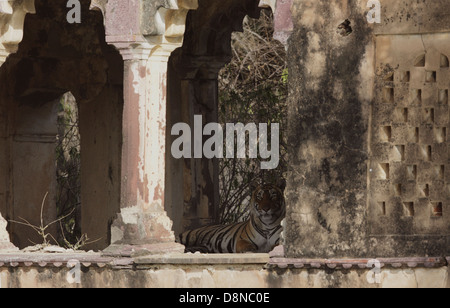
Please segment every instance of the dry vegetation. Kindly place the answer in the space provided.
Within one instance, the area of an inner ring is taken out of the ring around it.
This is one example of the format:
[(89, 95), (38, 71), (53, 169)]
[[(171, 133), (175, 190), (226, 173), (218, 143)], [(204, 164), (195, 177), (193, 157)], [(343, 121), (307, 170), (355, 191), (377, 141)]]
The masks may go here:
[(58, 238), (59, 242), (67, 246), (69, 243), (76, 245), (83, 236), (81, 233), (80, 219), (81, 213), (81, 180), (80, 176), (81, 168), (81, 157), (79, 125), (79, 120), (77, 104), (75, 99), (71, 93), (66, 93), (60, 100), (58, 118), (58, 141), (56, 149), (57, 177), (57, 198), (56, 202), (58, 218), (65, 217), (61, 221), (61, 233)]
[[(287, 78), (286, 53), (283, 45), (273, 39), (273, 15), (268, 11), (263, 11), (259, 20), (247, 18), (244, 21), (244, 33), (233, 33), (232, 44), (233, 60), (220, 72), (219, 83), (220, 95), (219, 102), (219, 119), (221, 123), (279, 123), (281, 134), (283, 133), (285, 125), (285, 115), (287, 91)], [(220, 161), (220, 218), (222, 223), (230, 223), (246, 219), (247, 206), (251, 195), (252, 187), (265, 182), (271, 182), (275, 183), (282, 178), (286, 168), (286, 145), (282, 135), (280, 147), (280, 165), (276, 170), (268, 171), (261, 170), (259, 160), (245, 159), (224, 159)]]

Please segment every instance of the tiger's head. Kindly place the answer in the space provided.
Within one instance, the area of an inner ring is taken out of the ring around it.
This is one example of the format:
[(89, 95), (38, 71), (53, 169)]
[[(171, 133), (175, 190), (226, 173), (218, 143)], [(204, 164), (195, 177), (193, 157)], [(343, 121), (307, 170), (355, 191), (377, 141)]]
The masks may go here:
[(267, 184), (256, 187), (253, 192), (251, 202), (251, 216), (253, 220), (260, 228), (269, 229), (280, 225), (285, 216), (286, 208), (284, 196), (284, 190), (286, 186), (286, 182), (284, 180), (277, 184)]

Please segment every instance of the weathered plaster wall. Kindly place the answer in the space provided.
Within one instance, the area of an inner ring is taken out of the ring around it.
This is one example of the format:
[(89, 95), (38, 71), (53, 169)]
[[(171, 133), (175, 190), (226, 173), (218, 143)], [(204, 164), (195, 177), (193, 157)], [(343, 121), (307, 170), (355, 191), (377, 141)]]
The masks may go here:
[[(290, 92), (289, 97), (289, 124), (288, 131), (290, 148), (291, 170), (288, 180), (287, 196), (288, 214), (286, 235), (287, 251), (289, 256), (327, 257), (344, 256), (360, 256), (366, 253), (367, 244), (365, 237), (365, 209), (367, 181), (367, 136), (369, 113), (371, 98), (371, 78), (373, 74), (372, 57), (372, 32), (364, 16), (365, 1), (295, 1), (292, 8), (294, 24), (294, 31), (290, 39), (288, 59)], [(354, 31), (351, 35), (343, 37), (337, 31), (338, 26), (347, 19), (351, 20)]]
[(432, 269), (388, 269), (380, 271), (380, 284), (370, 284), (367, 280), (368, 270), (337, 270), (303, 269), (268, 270), (259, 265), (244, 265), (222, 266), (218, 265), (202, 266), (169, 266), (157, 267), (149, 265), (147, 269), (143, 268), (138, 270), (101, 268), (92, 266), (88, 268), (82, 267), (80, 284), (71, 284), (67, 282), (67, 275), (70, 269), (66, 267), (58, 268), (42, 268), (32, 267), (4, 268), (0, 267), (0, 280), (2, 288), (52, 288), (56, 287), (93, 288), (111, 287), (116, 288), (271, 288), (428, 288), (449, 288), (449, 271), (447, 267)]
[(113, 287), (126, 288), (133, 287), (160, 288), (217, 288), (323, 288), (328, 287), (355, 288), (406, 287), (411, 288), (424, 287), (443, 288), (450, 287), (448, 262), (450, 258), (403, 258), (379, 260), (379, 269), (370, 267), (368, 259), (295, 259), (283, 258), (281, 246), (270, 254), (160, 254), (123, 258), (109, 257), (99, 253), (90, 253), (70, 252), (57, 254), (39, 253), (35, 254), (19, 253), (0, 254), (0, 287)]
[[(392, 62), (397, 78), (394, 82), (400, 81), (401, 61), (414, 60), (418, 51), (430, 55), (439, 51), (445, 54), (449, 50), (432, 45), (439, 39), (422, 36), (424, 45), (420, 45), (420, 35), (414, 44), (398, 43), (403, 39), (406, 43), (411, 35), (437, 32), (447, 37), (449, 29), (447, 14), (450, 4), (446, 1), (382, 1), (382, 24), (373, 26), (366, 21), (367, 1), (357, 0), (337, 1), (294, 1), (292, 8), (294, 30), (290, 40), (288, 60), (289, 66), (289, 142), (290, 170), (287, 192), (288, 215), (286, 233), (287, 254), (292, 257), (420, 256), (442, 256), (449, 253), (449, 234), (442, 217), (425, 217), (428, 210), (418, 205), (436, 202), (448, 210), (447, 189), (436, 190), (419, 202), (411, 196), (428, 180), (430, 187), (445, 187), (448, 176), (446, 163), (438, 160), (448, 153), (443, 139), (438, 146), (423, 133), (417, 145), (435, 152), (436, 161), (426, 164), (418, 151), (414, 152), (414, 158), (408, 158), (403, 164), (417, 165), (417, 172), (428, 173), (436, 167), (439, 172), (434, 179), (419, 175), (410, 182), (406, 181), (399, 187), (400, 179), (405, 178), (408, 168), (389, 168), (391, 151), (385, 147), (382, 155), (374, 147), (374, 129), (378, 129), (377, 123), (385, 123), (395, 112), (388, 112), (382, 115), (373, 110), (380, 92), (375, 86), (379, 78), (380, 62)], [(401, 129), (393, 123), (391, 127), (392, 136), (380, 143), (407, 150), (415, 146), (397, 137)], [(442, 125), (448, 121), (448, 108), (437, 101), (437, 87), (435, 103), (422, 105), (424, 114), (434, 108), (439, 116), (447, 117), (446, 122), (435, 123), (442, 133)], [(449, 81), (444, 68), (439, 71), (439, 87), (445, 91)], [(414, 200), (416, 208), (416, 217), (405, 217), (402, 206), (412, 206)], [(384, 179), (373, 177), (377, 171), (372, 164), (380, 164), (387, 172)], [(392, 109), (402, 107), (402, 101), (396, 93), (390, 102)], [(432, 59), (425, 69), (435, 73), (437, 69)], [(401, 225), (405, 226), (396, 231), (380, 232), (379, 226), (384, 230)], [(379, 180), (384, 180), (385, 191), (373, 184)], [(398, 213), (392, 221), (382, 217), (394, 212)], [(426, 89), (424, 77), (415, 87)], [(381, 213), (373, 210), (374, 203), (381, 205)], [(410, 185), (415, 192), (407, 195)], [(394, 91), (380, 89), (390, 95)], [(343, 24), (348, 19), (351, 25)], [(390, 53), (395, 48), (396, 54)]]

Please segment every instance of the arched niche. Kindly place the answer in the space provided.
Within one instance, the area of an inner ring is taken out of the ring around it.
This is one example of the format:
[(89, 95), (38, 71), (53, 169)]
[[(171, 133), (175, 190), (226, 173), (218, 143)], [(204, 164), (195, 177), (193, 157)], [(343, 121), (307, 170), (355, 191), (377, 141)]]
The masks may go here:
[[(16, 52), (19, 44), (23, 37), (23, 25), (25, 17), (27, 13), (35, 13), (34, 0), (28, 0), (22, 1), (14, 0), (0, 1), (0, 67), (2, 66), (8, 56), (12, 53)], [(1, 211), (0, 212), (0, 250), (7, 249), (14, 249), (15, 247), (11, 244), (9, 235), (6, 230), (7, 222), (2, 216)], [(0, 151), (0, 173), (6, 173), (7, 167), (7, 157), (6, 152)], [(0, 179), (0, 200), (4, 200), (7, 196), (6, 190), (7, 184), (6, 178)], [(0, 132), (0, 148), (5, 149), (6, 145), (5, 135)], [(0, 122), (4, 121), (5, 115), (4, 111), (0, 107)], [(3, 208), (7, 207), (3, 203)], [(2, 208), (0, 205), (0, 211)]]
[(200, 0), (198, 10), (190, 11), (187, 17), (186, 30), (182, 47), (173, 52), (169, 61), (168, 84), (167, 125), (166, 182), (166, 208), (170, 217), (174, 222), (174, 230), (176, 234), (198, 227), (218, 222), (219, 188), (219, 169), (217, 159), (174, 159), (170, 151), (170, 146), (179, 136), (171, 136), (171, 127), (177, 123), (188, 123), (192, 129), (194, 125), (194, 115), (202, 115), (203, 124), (213, 122), (218, 123), (218, 73), (231, 59), (231, 36), (234, 31), (242, 31), (242, 24), (245, 17), (258, 18), (260, 13), (261, 9), (271, 9), (276, 13), (277, 1), (241, 0), (218, 2), (204, 1)]
[[(56, 220), (55, 183), (56, 172), (55, 151), (57, 133), (56, 124), (57, 104), (63, 93), (72, 92), (78, 104), (81, 141), (81, 232), (97, 242), (85, 248), (102, 249), (110, 244), (110, 226), (114, 217), (119, 210), (120, 188), (121, 125), (123, 104), (123, 63), (119, 53), (106, 43), (103, 19), (99, 12), (89, 11), (89, 3), (83, 0), (81, 9), (83, 20), (82, 24), (69, 24), (66, 19), (67, 9), (65, 0), (54, 0), (36, 2), (36, 14), (28, 15), (24, 22), (23, 39), (16, 53), (10, 55), (0, 69), (0, 137), (1, 146), (0, 163), (0, 182), (5, 183), (0, 192), (0, 208), (2, 216), (9, 222), (8, 229), (12, 242), (20, 248), (43, 242), (29, 227), (10, 222), (25, 219), (34, 225), (40, 225), (40, 213), (43, 196), (48, 193), (43, 213), (44, 225)], [(51, 233), (58, 239), (59, 227), (56, 223)]]

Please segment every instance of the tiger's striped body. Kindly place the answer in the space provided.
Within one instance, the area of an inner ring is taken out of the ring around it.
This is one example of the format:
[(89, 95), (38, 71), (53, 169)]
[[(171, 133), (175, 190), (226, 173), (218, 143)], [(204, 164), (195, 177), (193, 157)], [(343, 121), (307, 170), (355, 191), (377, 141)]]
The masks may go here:
[(284, 187), (278, 187), (270, 184), (259, 187), (253, 192), (250, 205), (251, 209), (249, 221), (234, 224), (226, 226), (222, 225), (210, 226), (205, 227), (183, 233), (179, 237), (179, 242), (186, 246), (186, 250), (190, 252), (199, 251), (205, 253), (244, 253), (248, 252), (261, 253), (268, 253), (278, 244), (282, 230), (281, 223), (285, 215), (285, 203), (283, 195)]

